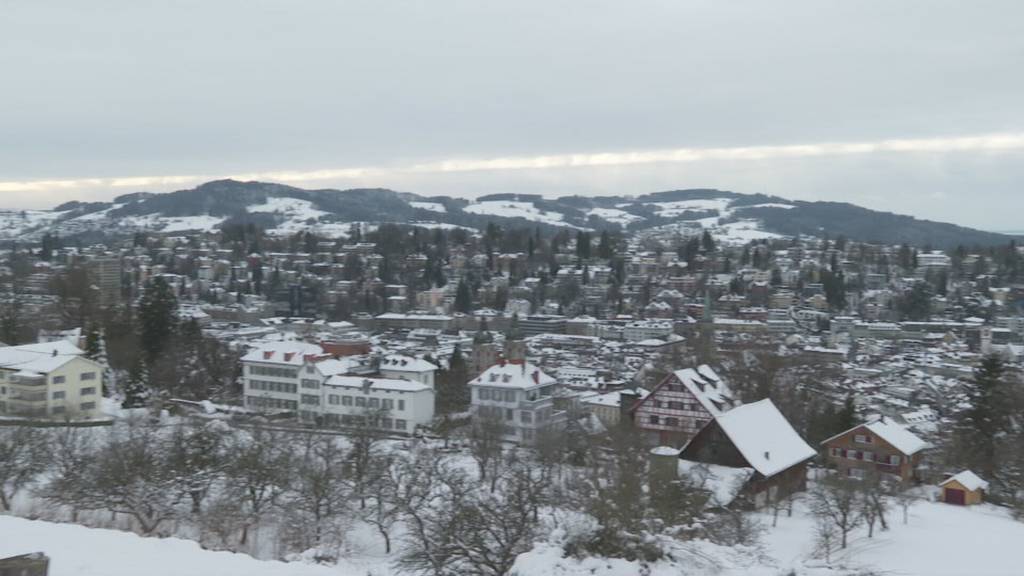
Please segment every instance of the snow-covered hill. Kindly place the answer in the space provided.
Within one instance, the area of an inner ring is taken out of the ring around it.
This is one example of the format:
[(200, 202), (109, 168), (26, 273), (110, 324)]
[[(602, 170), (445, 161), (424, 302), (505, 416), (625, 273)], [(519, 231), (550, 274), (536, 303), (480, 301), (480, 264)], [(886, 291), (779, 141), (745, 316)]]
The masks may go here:
[(0, 239), (37, 239), (48, 230), (67, 236), (78, 234), (126, 234), (141, 230), (164, 233), (210, 232), (227, 225), (255, 223), (270, 234), (289, 235), (306, 230), (326, 237), (345, 237), (354, 221), (371, 224), (390, 222), (447, 228), (465, 227), (482, 231), (491, 221), (503, 226), (536, 226), (552, 229), (683, 231), (688, 234), (708, 230), (722, 242), (743, 243), (753, 240), (801, 235), (843, 235), (850, 239), (947, 247), (951, 246), (1006, 243), (1011, 237), (835, 203), (794, 201), (766, 195), (748, 195), (716, 190), (681, 190), (632, 196), (546, 198), (537, 195), (497, 194), (469, 200), (440, 196), (426, 197), (383, 189), (307, 190), (277, 184), (223, 180), (208, 183), (193, 189), (161, 194), (139, 193), (122, 196), (109, 203), (68, 203), (50, 211), (0, 211)]

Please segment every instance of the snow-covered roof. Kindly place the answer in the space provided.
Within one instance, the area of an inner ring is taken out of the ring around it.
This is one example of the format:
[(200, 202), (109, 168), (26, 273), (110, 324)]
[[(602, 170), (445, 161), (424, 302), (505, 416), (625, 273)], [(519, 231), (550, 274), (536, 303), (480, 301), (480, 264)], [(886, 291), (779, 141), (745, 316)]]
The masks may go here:
[(751, 466), (765, 477), (769, 477), (815, 456), (818, 453), (801, 438), (786, 419), (768, 398), (760, 401), (738, 407), (716, 417), (715, 421)]
[(686, 478), (696, 486), (710, 493), (710, 505), (715, 506), (728, 506), (736, 497), (748, 481), (755, 473), (755, 469), (744, 467), (731, 467), (697, 462), (682, 459), (678, 460), (678, 476)]
[(368, 383), (371, 390), (386, 390), (408, 392), (417, 392), (432, 389), (428, 385), (417, 382), (401, 379), (368, 378), (357, 376), (353, 376), (335, 375), (330, 377), (326, 381), (324, 385), (353, 388), (362, 388)]
[(297, 341), (284, 341), (280, 342), (268, 342), (254, 348), (244, 355), (241, 360), (245, 362), (253, 362), (299, 366), (303, 364), (307, 355), (323, 355), (323, 349), (318, 345)]
[(30, 376), (49, 373), (75, 358), (84, 355), (84, 351), (67, 340), (57, 340), (57, 341), (6, 347), (0, 347), (0, 368), (15, 370), (22, 376)]
[(930, 446), (927, 442), (917, 436), (905, 427), (890, 420), (878, 420), (865, 425), (866, 428), (906, 455), (912, 455)]
[(982, 479), (970, 470), (965, 470), (940, 483), (939, 486), (943, 486), (954, 481), (960, 484), (969, 491), (974, 491), (979, 489), (984, 490), (988, 489), (988, 482)]
[(490, 367), (476, 378), (470, 381), (470, 385), (524, 389), (556, 383), (556, 379), (540, 370), (537, 366), (529, 362), (503, 362)]
[(399, 355), (391, 355), (382, 359), (380, 363), (380, 369), (383, 370), (405, 372), (428, 372), (438, 370), (437, 366), (425, 360), (409, 356)]
[(583, 404), (606, 406), (615, 407), (619, 407), (621, 403), (621, 392), (631, 392), (637, 394), (639, 399), (646, 397), (650, 392), (643, 388), (637, 388), (633, 390), (616, 391), (598, 395), (581, 400)]
[(732, 392), (722, 379), (716, 374), (712, 368), (706, 365), (700, 365), (696, 369), (692, 368), (681, 369), (674, 372), (675, 377), (689, 390), (712, 416), (718, 416), (740, 402), (734, 396)]

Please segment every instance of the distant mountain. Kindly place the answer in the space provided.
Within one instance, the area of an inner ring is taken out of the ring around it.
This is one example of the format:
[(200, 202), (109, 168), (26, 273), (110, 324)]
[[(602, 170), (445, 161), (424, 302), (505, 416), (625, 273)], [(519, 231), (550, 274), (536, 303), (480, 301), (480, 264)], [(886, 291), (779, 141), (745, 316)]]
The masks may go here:
[(223, 225), (256, 223), (274, 234), (292, 234), (306, 229), (328, 237), (346, 237), (354, 221), (371, 225), (392, 222), (431, 227), (483, 229), (490, 221), (506, 226), (534, 226), (549, 230), (561, 228), (605, 229), (672, 233), (707, 229), (724, 242), (743, 243), (758, 239), (806, 235), (839, 237), (892, 244), (906, 243), (919, 246), (991, 245), (1009, 242), (1012, 236), (867, 209), (847, 203), (792, 201), (780, 197), (707, 189), (674, 190), (634, 196), (569, 196), (552, 199), (530, 194), (494, 194), (470, 200), (441, 196), (429, 197), (383, 189), (309, 190), (273, 183), (216, 180), (191, 189), (167, 193), (138, 192), (121, 196), (110, 202), (68, 202), (48, 211), (0, 211), (0, 239), (36, 238), (46, 231), (55, 231), (64, 236), (85, 235), (90, 237), (146, 230), (165, 233), (215, 230)]

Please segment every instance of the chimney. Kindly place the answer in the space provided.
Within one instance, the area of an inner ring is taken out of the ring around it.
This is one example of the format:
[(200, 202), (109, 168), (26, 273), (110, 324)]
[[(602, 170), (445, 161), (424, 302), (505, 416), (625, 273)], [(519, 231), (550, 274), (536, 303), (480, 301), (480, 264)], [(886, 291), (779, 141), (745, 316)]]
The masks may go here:
[(293, 358), (295, 353), (293, 352), (286, 352), (284, 355), (284, 361), (289, 362)]
[(539, 370), (535, 370), (532, 375), (533, 380), (535, 384), (539, 385)]
[(56, 357), (58, 353), (57, 349), (53, 349), (52, 354), (53, 357)]
[(271, 359), (273, 355), (273, 351), (264, 351), (263, 354), (263, 360), (267, 360)]
[(765, 460), (770, 460), (770, 452), (765, 450), (764, 455)]

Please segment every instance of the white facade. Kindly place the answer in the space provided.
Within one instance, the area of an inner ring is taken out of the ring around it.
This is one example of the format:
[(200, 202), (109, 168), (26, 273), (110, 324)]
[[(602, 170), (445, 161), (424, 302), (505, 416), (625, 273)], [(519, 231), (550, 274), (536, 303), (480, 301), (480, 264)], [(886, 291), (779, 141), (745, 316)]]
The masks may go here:
[(622, 334), (623, 340), (635, 342), (652, 339), (664, 339), (673, 333), (673, 326), (671, 322), (648, 321), (635, 321), (629, 323), (624, 326)]
[(434, 417), (434, 388), (421, 383), (403, 380), (346, 376), (331, 376), (323, 386), (321, 413), (326, 424), (354, 426), (363, 418), (372, 415), (377, 419), (375, 427), (400, 433), (412, 433), (416, 427), (429, 425)]
[(0, 414), (57, 420), (72, 419), (89, 419), (101, 415), (104, 365), (83, 357), (85, 352), (69, 342), (60, 341), (0, 348)]
[(566, 413), (554, 410), (553, 397), (558, 389), (557, 381), (529, 362), (503, 363), (489, 368), (469, 383), (471, 390), (471, 410), (476, 418), (486, 417), (499, 419), (505, 423), (505, 440), (528, 444), (534, 442), (538, 430), (547, 426), (564, 425)]
[(380, 361), (378, 374), (368, 357), (350, 357), (335, 359), (324, 353), (320, 346), (301, 342), (279, 342), (265, 345), (251, 351), (242, 357), (244, 380), (244, 404), (251, 410), (270, 412), (285, 411), (296, 413), (301, 420), (310, 422), (321, 421), (329, 424), (352, 425), (355, 417), (362, 417), (369, 409), (384, 409), (393, 415), (380, 417), (378, 425), (391, 431), (411, 433), (417, 425), (429, 424), (434, 414), (434, 371), (438, 368), (425, 360), (402, 356), (391, 356)]

